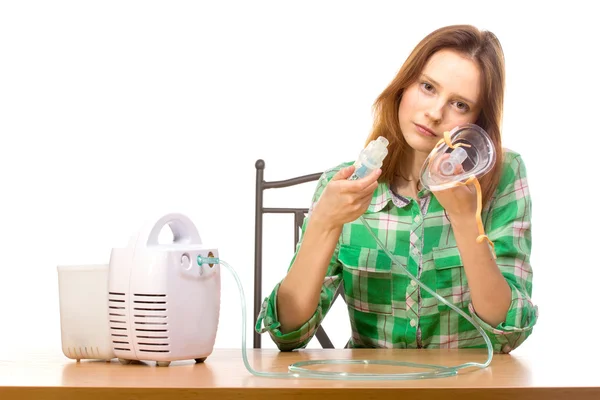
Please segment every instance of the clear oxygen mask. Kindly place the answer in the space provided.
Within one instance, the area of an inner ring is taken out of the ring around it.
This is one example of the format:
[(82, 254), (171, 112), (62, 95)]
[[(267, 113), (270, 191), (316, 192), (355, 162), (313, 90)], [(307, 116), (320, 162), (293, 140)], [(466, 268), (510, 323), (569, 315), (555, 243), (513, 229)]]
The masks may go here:
[(496, 162), (496, 154), (494, 144), (485, 130), (475, 124), (466, 124), (455, 127), (452, 131), (444, 133), (444, 138), (438, 142), (425, 161), (421, 170), (421, 183), (424, 188), (436, 192), (446, 190), (459, 186), (474, 185), (477, 193), (477, 206), (476, 217), (479, 233), (476, 242), (481, 244), (485, 239), (491, 248), (493, 258), (496, 259), (494, 244), (487, 236), (485, 232), (481, 215), (483, 206), (482, 191), (478, 178), (489, 172)]
[(439, 191), (454, 187), (472, 178), (478, 178), (489, 172), (494, 165), (496, 160), (495, 147), (485, 130), (474, 124), (461, 125), (446, 133), (444, 139), (440, 140), (425, 161), (421, 170), (421, 183), (426, 190)]

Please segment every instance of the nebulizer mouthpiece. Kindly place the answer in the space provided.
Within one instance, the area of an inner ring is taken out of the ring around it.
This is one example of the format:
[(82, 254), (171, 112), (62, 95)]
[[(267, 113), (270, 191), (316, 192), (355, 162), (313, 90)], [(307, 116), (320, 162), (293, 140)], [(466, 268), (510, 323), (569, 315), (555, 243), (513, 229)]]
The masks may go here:
[(444, 139), (440, 140), (436, 146), (427, 158), (421, 170), (421, 183), (426, 190), (439, 191), (451, 188), (471, 178), (478, 178), (489, 172), (495, 163), (496, 159), (495, 147), (485, 130), (474, 124), (465, 124), (457, 127), (445, 135)]
[(462, 147), (458, 147), (453, 151), (451, 152), (449, 157), (441, 162), (440, 166), (440, 170), (441, 174), (446, 176), (453, 175), (459, 166), (465, 161), (468, 156), (466, 151)]

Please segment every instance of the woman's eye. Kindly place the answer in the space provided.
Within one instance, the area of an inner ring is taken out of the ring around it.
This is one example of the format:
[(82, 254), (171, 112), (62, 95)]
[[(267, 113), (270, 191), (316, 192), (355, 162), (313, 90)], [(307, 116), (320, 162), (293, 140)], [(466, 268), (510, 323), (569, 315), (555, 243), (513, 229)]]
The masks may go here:
[(427, 82), (422, 82), (421, 85), (425, 90), (430, 92), (434, 90), (434, 86)]
[(469, 110), (469, 106), (466, 103), (458, 101), (457, 103), (456, 101), (456, 107), (460, 110), (465, 112)]

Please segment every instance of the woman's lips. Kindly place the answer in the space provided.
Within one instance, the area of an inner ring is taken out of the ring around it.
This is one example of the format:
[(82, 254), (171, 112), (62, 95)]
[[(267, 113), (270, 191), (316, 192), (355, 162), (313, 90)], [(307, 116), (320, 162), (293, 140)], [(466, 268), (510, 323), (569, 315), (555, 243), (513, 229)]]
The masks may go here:
[(431, 131), (427, 128), (421, 125), (417, 124), (415, 124), (416, 127), (418, 132), (423, 135), (427, 137), (436, 137), (436, 135)]

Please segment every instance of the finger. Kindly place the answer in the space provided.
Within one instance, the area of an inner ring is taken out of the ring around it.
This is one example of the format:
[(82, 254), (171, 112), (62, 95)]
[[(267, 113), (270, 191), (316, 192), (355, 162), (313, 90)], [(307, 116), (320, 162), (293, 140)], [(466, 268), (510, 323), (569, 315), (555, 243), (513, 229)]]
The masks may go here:
[(376, 190), (378, 186), (378, 182), (373, 182), (370, 186), (366, 188), (357, 194), (357, 201), (362, 203), (363, 202), (370, 202), (374, 192)]
[(368, 194), (359, 200), (359, 205), (360, 203), (361, 207), (366, 208), (370, 205), (373, 200), (371, 194)]
[(365, 188), (364, 188), (357, 194), (361, 199), (365, 197), (372, 196), (373, 192), (375, 191), (379, 184), (379, 182), (375, 181), (370, 184), (370, 185)]
[(359, 192), (371, 185), (373, 182), (377, 182), (377, 180), (380, 176), (382, 172), (381, 169), (376, 169), (364, 178), (351, 182), (351, 185), (348, 185), (349, 192)]
[(351, 166), (343, 168), (339, 171), (332, 177), (331, 181), (344, 180), (349, 178), (353, 173), (355, 169), (354, 165)]

